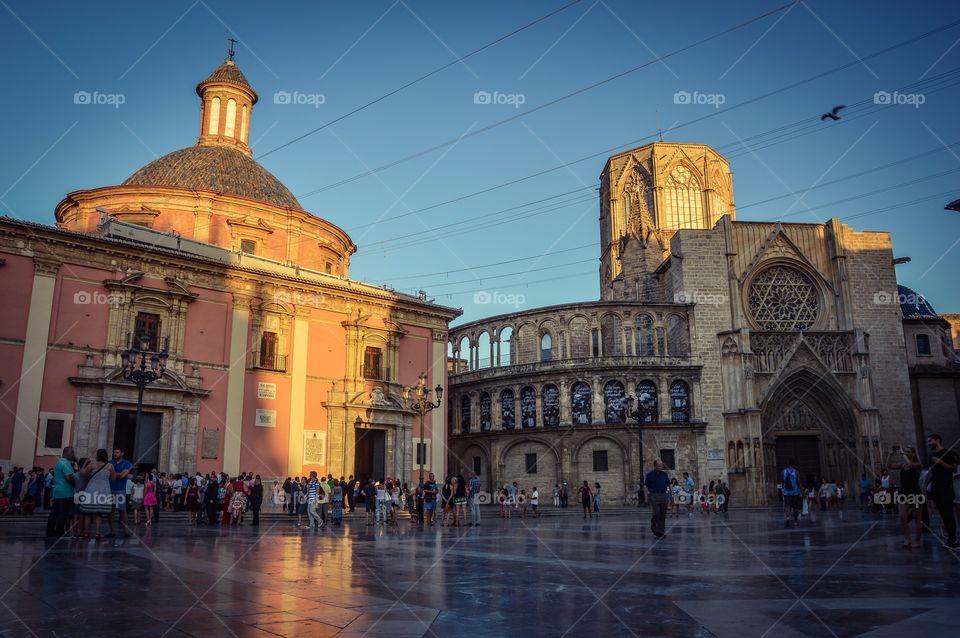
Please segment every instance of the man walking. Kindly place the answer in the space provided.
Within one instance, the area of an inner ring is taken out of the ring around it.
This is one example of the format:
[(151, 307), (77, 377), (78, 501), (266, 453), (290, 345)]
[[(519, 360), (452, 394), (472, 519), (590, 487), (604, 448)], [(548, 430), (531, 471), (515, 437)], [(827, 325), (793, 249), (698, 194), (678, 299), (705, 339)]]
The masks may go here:
[(57, 538), (65, 534), (67, 522), (72, 513), (73, 508), (75, 480), (73, 464), (75, 457), (73, 448), (68, 446), (63, 449), (62, 455), (55, 465), (53, 473), (51, 507), (47, 522), (46, 533), (47, 538)]
[(651, 528), (653, 533), (658, 539), (665, 536), (665, 523), (668, 503), (669, 477), (663, 469), (665, 464), (658, 458), (654, 463), (654, 468), (646, 475), (644, 483), (649, 493), (652, 513), (651, 518)]
[(316, 471), (311, 471), (309, 475), (309, 480), (306, 491), (307, 506), (307, 510), (309, 517), (307, 527), (309, 527), (312, 521), (315, 529), (319, 529), (323, 525), (323, 521), (317, 509), (320, 501), (320, 493), (322, 488)]
[(470, 522), (471, 526), (480, 526), (480, 503), (481, 479), (475, 471), (469, 483), (470, 515)]
[(684, 472), (683, 475), (684, 481), (683, 490), (686, 501), (686, 505), (688, 517), (692, 517), (693, 513), (695, 482), (688, 472)]
[(930, 463), (929, 470), (931, 476), (930, 480), (929, 491), (936, 508), (942, 518), (947, 537), (946, 546), (953, 549), (960, 547), (957, 537), (957, 526), (953, 506), (955, 494), (953, 484), (953, 475), (960, 458), (957, 453), (952, 450), (944, 448), (940, 434), (930, 434), (927, 439)]
[(123, 450), (114, 448), (111, 462), (117, 477), (109, 481), (112, 498), (112, 509), (108, 519), (110, 530), (108, 537), (114, 536), (114, 516), (118, 513), (121, 526), (124, 528), (123, 534), (125, 538), (130, 536), (127, 530), (126, 490), (127, 478), (132, 469), (132, 464), (123, 457)]
[(785, 524), (787, 528), (794, 526), (798, 526), (799, 515), (802, 508), (802, 499), (798, 472), (796, 468), (794, 459), (790, 458), (781, 476), (784, 508)]

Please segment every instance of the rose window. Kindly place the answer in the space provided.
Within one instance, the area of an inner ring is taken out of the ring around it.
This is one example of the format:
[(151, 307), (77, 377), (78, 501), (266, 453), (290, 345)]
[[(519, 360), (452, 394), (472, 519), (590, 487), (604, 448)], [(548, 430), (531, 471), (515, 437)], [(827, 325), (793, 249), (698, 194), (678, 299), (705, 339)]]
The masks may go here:
[(791, 331), (808, 330), (816, 321), (820, 308), (819, 295), (813, 282), (803, 273), (797, 269), (784, 266), (774, 266), (763, 271), (754, 279), (749, 289), (748, 302), (752, 316), (761, 329), (779, 331)]

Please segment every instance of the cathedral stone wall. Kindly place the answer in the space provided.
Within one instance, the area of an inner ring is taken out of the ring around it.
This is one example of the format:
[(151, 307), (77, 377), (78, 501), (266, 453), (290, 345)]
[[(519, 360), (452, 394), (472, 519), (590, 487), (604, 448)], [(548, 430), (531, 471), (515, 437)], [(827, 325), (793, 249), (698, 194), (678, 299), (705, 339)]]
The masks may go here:
[[(709, 449), (714, 451), (713, 458), (726, 447), (724, 427), (720, 348), (718, 335), (731, 327), (729, 284), (724, 232), (722, 226), (710, 231), (679, 231), (672, 239), (670, 252), (673, 256), (668, 274), (667, 294), (693, 304), (692, 338), (696, 346), (695, 354), (702, 366), (700, 392), (700, 402), (703, 420), (709, 424), (704, 443), (706, 448), (699, 458), (707, 460)], [(710, 465), (697, 468), (698, 477), (725, 478), (726, 467), (723, 461), (714, 460)]]
[(893, 263), (892, 241), (888, 232), (856, 232), (842, 225), (841, 241), (846, 255), (849, 296), (853, 327), (869, 335), (870, 375), (874, 394), (872, 407), (878, 410), (879, 436), (884, 444), (913, 444), (916, 436), (911, 405), (909, 377), (906, 361), (903, 328), (897, 296), (897, 283)]

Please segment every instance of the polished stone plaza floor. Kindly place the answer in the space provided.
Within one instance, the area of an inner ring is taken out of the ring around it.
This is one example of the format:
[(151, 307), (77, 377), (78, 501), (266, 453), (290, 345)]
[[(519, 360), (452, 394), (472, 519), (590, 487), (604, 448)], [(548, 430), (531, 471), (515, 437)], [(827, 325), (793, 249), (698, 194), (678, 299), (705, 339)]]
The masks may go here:
[(285, 519), (268, 520), (256, 534), (249, 528), (197, 529), (180, 522), (164, 522), (138, 538), (108, 542), (43, 541), (40, 523), (0, 521), (0, 636), (203, 636), (371, 636), (640, 636), (793, 637), (802, 636), (939, 637), (960, 636), (960, 559), (929, 536), (923, 549), (902, 549), (896, 521), (851, 511), (829, 514), (798, 529), (785, 529), (773, 510), (734, 511), (724, 518), (695, 516), (668, 520), (668, 536), (658, 541), (649, 533), (645, 511), (624, 513), (586, 522), (573, 512), (537, 520), (487, 518), (480, 528), (419, 529), (404, 522), (398, 529), (374, 530), (358, 522), (318, 532), (297, 530)]

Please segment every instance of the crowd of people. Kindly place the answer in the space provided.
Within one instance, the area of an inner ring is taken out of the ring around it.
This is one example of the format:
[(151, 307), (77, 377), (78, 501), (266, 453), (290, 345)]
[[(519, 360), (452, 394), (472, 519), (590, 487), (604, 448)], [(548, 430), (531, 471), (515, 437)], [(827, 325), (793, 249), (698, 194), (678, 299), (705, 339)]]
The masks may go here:
[[(97, 540), (131, 533), (131, 526), (158, 524), (161, 511), (186, 512), (189, 523), (198, 525), (259, 525), (264, 501), (264, 486), (260, 476), (246, 471), (232, 477), (224, 473), (163, 473), (153, 469), (139, 473), (118, 448), (110, 455), (102, 448), (91, 458), (76, 459), (73, 448), (67, 447), (52, 469), (13, 467), (7, 474), (0, 467), (0, 514), (48, 510), (47, 537), (69, 535)], [(420, 487), (391, 477), (380, 480), (324, 476), (311, 472), (272, 485), (273, 504), (296, 520), (296, 527), (320, 529), (328, 524), (341, 525), (344, 514), (363, 506), (366, 526), (397, 525), (404, 516), (431, 526), (479, 526), (481, 503), (493, 502), (502, 518), (541, 516), (539, 487), (521, 488), (517, 482), (502, 486), (489, 496), (483, 494), (479, 475), (447, 477), (440, 483), (432, 472)], [(862, 474), (859, 484), (859, 503), (864, 510), (877, 513), (899, 512), (904, 547), (921, 545), (923, 531), (930, 531), (930, 515), (936, 511), (942, 522), (946, 546), (957, 548), (956, 522), (960, 514), (960, 455), (942, 446), (940, 435), (928, 436), (928, 463), (924, 466), (915, 447), (891, 446), (880, 474), (871, 480)], [(638, 502), (642, 502), (645, 489), (651, 508), (651, 526), (656, 537), (664, 536), (666, 518), (728, 512), (731, 488), (720, 479), (699, 487), (688, 471), (671, 477), (660, 460), (656, 460), (638, 493)], [(844, 483), (809, 475), (803, 479), (792, 458), (778, 477), (786, 527), (798, 526), (804, 517), (815, 520), (819, 512), (845, 508), (848, 490)], [(576, 490), (585, 518), (599, 517), (602, 506), (601, 483), (584, 481)], [(570, 494), (566, 482), (554, 485), (552, 492), (554, 508), (568, 508)], [(899, 482), (890, 473), (899, 472)]]
[(53, 468), (45, 474), (49, 479), (49, 509), (46, 534), (49, 539), (65, 535), (97, 541), (121, 535), (128, 537), (132, 535), (132, 526), (149, 526), (159, 523), (161, 511), (186, 511), (189, 523), (200, 525), (240, 525), (248, 514), (252, 519), (250, 525), (257, 526), (263, 501), (263, 488), (261, 477), (248, 472), (232, 477), (224, 473), (168, 474), (151, 469), (141, 473), (124, 457), (122, 449), (115, 449), (110, 459), (106, 449), (99, 449), (93, 458), (76, 459), (73, 448), (67, 447)]
[[(957, 537), (957, 519), (960, 515), (960, 454), (943, 446), (941, 435), (933, 434), (927, 438), (928, 462), (924, 465), (916, 448), (898, 445), (889, 447), (881, 473), (871, 480), (863, 473), (859, 482), (859, 504), (865, 511), (881, 514), (896, 512), (899, 516), (904, 548), (922, 546), (922, 534), (932, 531), (931, 514), (935, 512), (941, 520), (945, 545), (950, 548), (960, 548)], [(780, 475), (781, 480), (780, 489), (784, 506), (785, 523), (787, 527), (797, 527), (805, 515), (815, 521), (818, 511), (843, 508), (846, 495), (845, 484), (810, 476), (803, 481), (794, 460), (790, 459)], [(891, 471), (899, 472), (899, 482), (895, 481)]]

